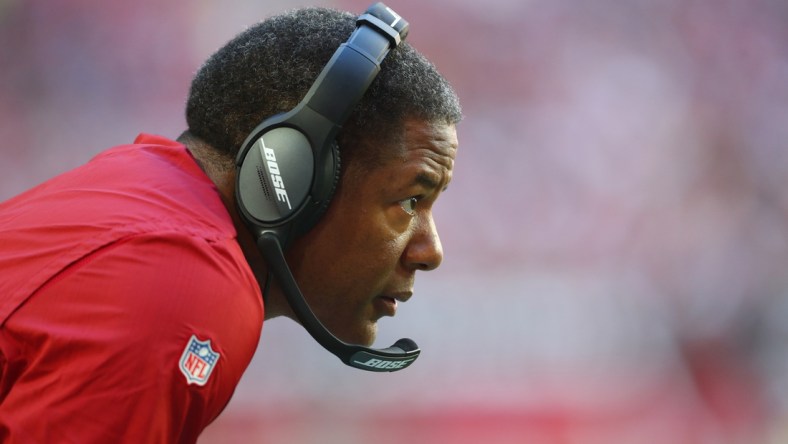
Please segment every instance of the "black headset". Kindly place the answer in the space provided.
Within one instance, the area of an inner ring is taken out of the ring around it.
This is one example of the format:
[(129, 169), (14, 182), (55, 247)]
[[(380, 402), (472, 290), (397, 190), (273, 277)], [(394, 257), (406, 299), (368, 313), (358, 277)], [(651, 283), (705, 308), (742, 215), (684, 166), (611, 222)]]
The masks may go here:
[(258, 125), (245, 140), (236, 160), (237, 171), (236, 198), (241, 217), (254, 236), (258, 247), (280, 285), (291, 307), (301, 323), (317, 342), (348, 365), (370, 371), (396, 371), (409, 366), (421, 353), (414, 340), (403, 338), (387, 349), (375, 349), (343, 342), (328, 331), (316, 317), (305, 300), (285, 260), (283, 251), (294, 237), (304, 234), (315, 225), (328, 206), (339, 178), (340, 158), (335, 136), (380, 70), (380, 64), (390, 50), (396, 47), (407, 35), (409, 24), (383, 3), (376, 3), (357, 19), (356, 28), (347, 41), (338, 48), (300, 103), (290, 111), (270, 117)]

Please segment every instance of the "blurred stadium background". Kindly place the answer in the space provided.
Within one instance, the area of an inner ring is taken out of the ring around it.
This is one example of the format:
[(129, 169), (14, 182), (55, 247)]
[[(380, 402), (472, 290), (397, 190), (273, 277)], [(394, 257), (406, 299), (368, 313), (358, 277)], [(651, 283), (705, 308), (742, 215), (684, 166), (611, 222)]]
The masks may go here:
[[(420, 276), (416, 295), (394, 320), (383, 320), (378, 346), (405, 335), (416, 339), (424, 351), (419, 361), (405, 372), (387, 375), (362, 373), (345, 367), (290, 320), (267, 322), (257, 355), (223, 415), (207, 429), (200, 443), (540, 443), (548, 444), (671, 443), (788, 443), (788, 32), (788, 3), (784, 0), (388, 0), (413, 26), (408, 40), (428, 56), (457, 88), (467, 117), (459, 129), (461, 143), (454, 183), (436, 208), (447, 257), (441, 270)], [(84, 162), (105, 147), (131, 142), (140, 131), (176, 137), (184, 127), (182, 109), (191, 75), (208, 55), (249, 24), (277, 12), (308, 3), (279, 0), (168, 1), (0, 0), (0, 200)], [(368, 4), (366, 0), (311, 2), (360, 13)]]

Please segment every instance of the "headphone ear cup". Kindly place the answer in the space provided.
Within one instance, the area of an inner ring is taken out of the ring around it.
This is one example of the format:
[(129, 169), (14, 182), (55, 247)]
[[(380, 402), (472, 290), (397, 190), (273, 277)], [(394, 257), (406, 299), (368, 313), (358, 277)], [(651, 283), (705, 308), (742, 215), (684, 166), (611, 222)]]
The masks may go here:
[(326, 211), (336, 191), (341, 173), (341, 159), (338, 145), (336, 141), (332, 140), (330, 144), (330, 151), (334, 160), (330, 175), (331, 178), (329, 190), (327, 196), (322, 205), (317, 218), (322, 217), (322, 216)]
[(310, 189), (314, 188), (316, 167), (311, 146), (307, 137), (299, 130), (288, 127), (277, 127), (272, 129), (256, 131), (247, 140), (237, 162), (238, 169), (236, 187), (236, 197), (241, 214), (249, 226), (269, 228), (286, 227), (290, 218), (300, 210), (309, 197)]
[(329, 144), (329, 149), (325, 151), (328, 155), (320, 162), (321, 166), (317, 167), (315, 173), (315, 178), (317, 185), (313, 190), (313, 196), (312, 209), (299, 216), (299, 221), (294, 225), (295, 236), (300, 236), (306, 233), (317, 223), (327, 210), (332, 200), (337, 188), (341, 173), (341, 160), (339, 147), (334, 139)]

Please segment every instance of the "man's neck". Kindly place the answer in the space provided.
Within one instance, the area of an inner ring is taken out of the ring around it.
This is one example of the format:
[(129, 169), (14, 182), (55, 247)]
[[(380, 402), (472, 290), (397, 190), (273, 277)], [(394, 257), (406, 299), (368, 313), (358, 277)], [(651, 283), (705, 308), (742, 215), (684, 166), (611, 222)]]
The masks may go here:
[[(268, 267), (258, 250), (254, 238), (240, 218), (235, 201), (235, 188), (236, 170), (233, 160), (227, 156), (218, 153), (215, 149), (193, 136), (181, 136), (178, 140), (186, 146), (201, 168), (218, 189), (222, 201), (232, 219), (234, 225), (237, 232), (237, 239), (243, 253), (261, 289), (265, 289), (268, 277)], [(290, 309), (282, 295), (278, 285), (269, 285), (265, 297), (265, 319), (290, 314)]]

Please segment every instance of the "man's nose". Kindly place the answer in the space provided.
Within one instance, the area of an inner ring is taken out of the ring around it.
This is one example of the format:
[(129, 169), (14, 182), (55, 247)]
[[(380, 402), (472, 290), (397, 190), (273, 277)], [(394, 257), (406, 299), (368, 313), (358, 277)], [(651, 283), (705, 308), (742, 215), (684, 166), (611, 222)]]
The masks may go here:
[(409, 269), (429, 271), (439, 267), (443, 259), (443, 251), (442, 246), (434, 220), (430, 213), (429, 217), (425, 217), (420, 220), (406, 249), (404, 256), (404, 260)]

